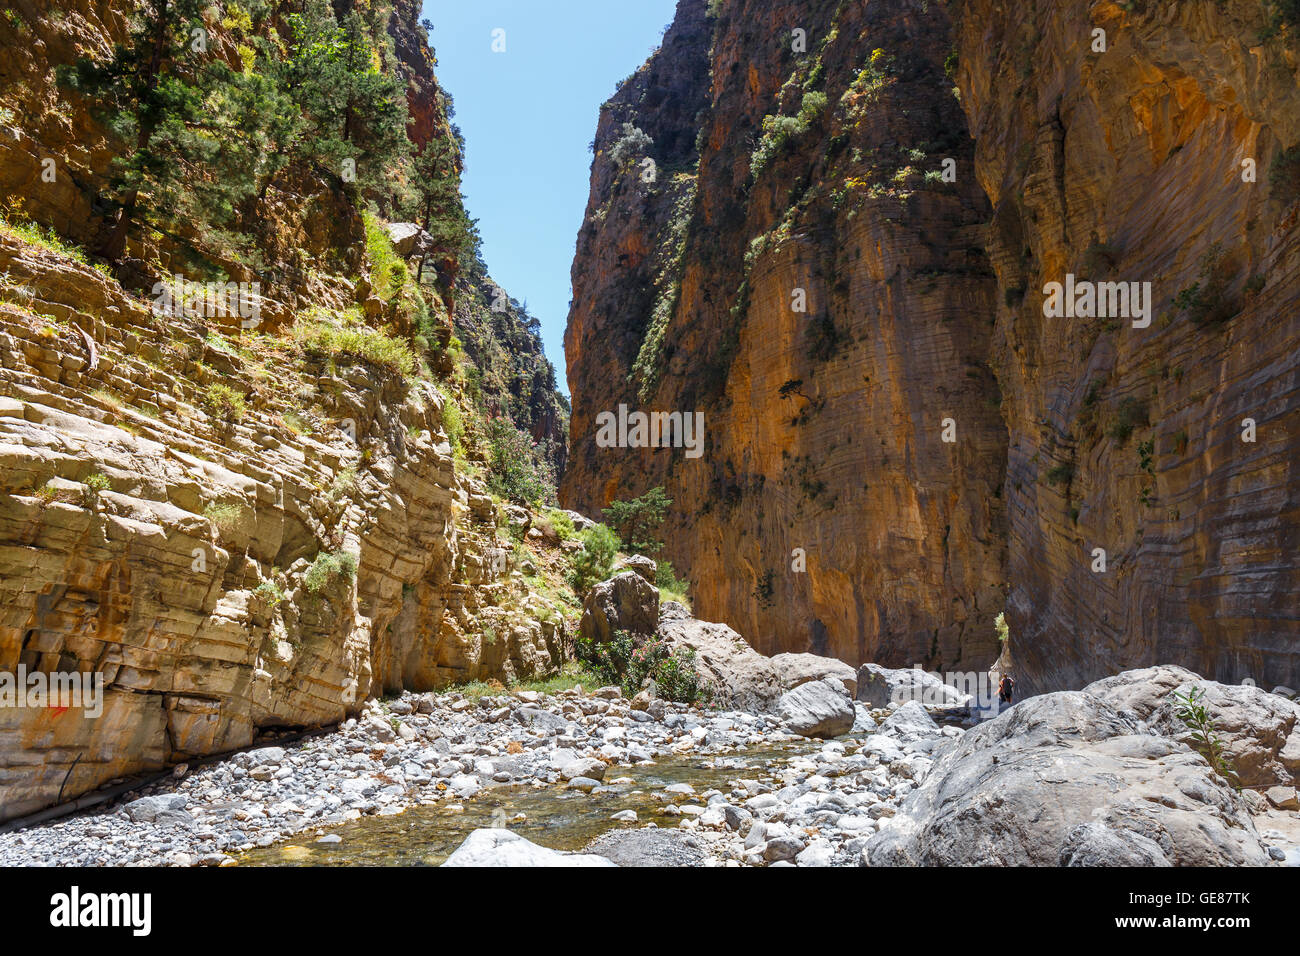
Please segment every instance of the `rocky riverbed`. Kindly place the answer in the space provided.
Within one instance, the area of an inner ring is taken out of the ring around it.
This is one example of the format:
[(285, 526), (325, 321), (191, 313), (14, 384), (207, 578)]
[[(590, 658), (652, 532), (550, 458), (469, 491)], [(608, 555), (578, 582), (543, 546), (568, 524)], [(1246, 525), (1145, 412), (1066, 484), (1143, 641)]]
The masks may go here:
[[(832, 798), (845, 774), (874, 768), (873, 784), (849, 802), (839, 801), (846, 824), (813, 847), (821, 856), (861, 836), (911, 784), (911, 771), (891, 773), (869, 754), (859, 754), (860, 740), (816, 741), (783, 731), (781, 717), (732, 711), (705, 711), (655, 700), (627, 701), (615, 687), (584, 693), (580, 687), (551, 697), (527, 691), (475, 700), (456, 694), (405, 695), (393, 700), (370, 703), (361, 717), (347, 721), (334, 733), (289, 746), (263, 746), (131, 794), (116, 807), (0, 836), (0, 865), (232, 865), (245, 853), (283, 841), (338, 840), (329, 832), (340, 825), (432, 806), (459, 811), (491, 789), (506, 804), (510, 793), (553, 792), (555, 798), (597, 799), (627, 786), (620, 771), (689, 757), (707, 759), (725, 771), (727, 755), (790, 750), (788, 759), (773, 755), (747, 779), (738, 779), (729, 799), (718, 788), (697, 794), (689, 783), (671, 783), (652, 795), (657, 821), (711, 834), (707, 842), (712, 858), (763, 860), (738, 842), (721, 839), (755, 817), (806, 791)], [(609, 828), (653, 821), (626, 811)], [(863, 707), (860, 723), (864, 731), (874, 724)], [(799, 803), (811, 812), (822, 797)], [(777, 843), (768, 855), (788, 855)]]
[[(117, 806), (0, 836), (0, 865), (246, 865), (300, 863), (412, 863), (464, 865), (888, 865), (964, 863), (1300, 865), (1300, 820), (1292, 778), (1296, 704), (1276, 695), (1201, 681), (1221, 717), (1225, 746), (1248, 781), (1241, 791), (1215, 775), (1205, 760), (1162, 723), (1161, 703), (1195, 676), (1172, 667), (1123, 674), (1079, 692), (1042, 695), (969, 729), (938, 721), (916, 700), (876, 707), (855, 701), (852, 730), (824, 741), (788, 731), (801, 717), (786, 706), (769, 713), (694, 708), (639, 696), (630, 701), (615, 687), (544, 694), (526, 690), (475, 699), (457, 693), (409, 695), (371, 703), (334, 733), (289, 745), (260, 747), (126, 795)], [(911, 675), (875, 668), (875, 680), (905, 680)], [(940, 718), (959, 718), (962, 710), (935, 709)], [(1261, 789), (1253, 780), (1283, 781)]]

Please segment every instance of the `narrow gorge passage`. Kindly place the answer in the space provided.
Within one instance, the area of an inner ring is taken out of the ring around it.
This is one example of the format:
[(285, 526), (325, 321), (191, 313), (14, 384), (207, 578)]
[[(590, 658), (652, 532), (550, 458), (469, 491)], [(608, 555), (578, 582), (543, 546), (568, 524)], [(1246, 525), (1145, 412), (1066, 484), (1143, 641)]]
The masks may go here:
[[(285, 0), (21, 0), (0, 13), (0, 630), (0, 867), (228, 869), (232, 886), (273, 867), (1231, 868), (1264, 886), (1256, 904), (1212, 915), (1265, 922), (1282, 870), (1300, 866), (1300, 184), (1300, 9), (1290, 0), (1001, 3), (990, 0), (638, 0), (616, 14), (599, 1)], [(1096, 876), (1070, 912), (1101, 920), (1155, 912), (1163, 875), (1126, 894)], [(905, 894), (877, 875), (863, 892)]]

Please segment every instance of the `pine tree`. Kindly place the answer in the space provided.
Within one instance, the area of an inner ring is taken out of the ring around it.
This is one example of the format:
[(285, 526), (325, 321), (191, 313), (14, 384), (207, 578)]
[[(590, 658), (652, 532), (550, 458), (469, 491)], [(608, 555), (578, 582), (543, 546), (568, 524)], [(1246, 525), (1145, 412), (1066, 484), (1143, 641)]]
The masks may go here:
[(102, 63), (86, 58), (58, 70), (61, 83), (89, 99), (94, 114), (113, 132), (131, 145), (114, 162), (108, 183), (120, 209), (100, 252), (109, 260), (119, 260), (125, 252), (128, 235), (142, 204), (147, 204), (151, 193), (165, 192), (185, 176), (180, 153), (189, 137), (186, 123), (200, 119), (203, 100), (197, 83), (207, 55), (203, 50), (205, 33), (202, 15), (206, 0), (146, 0), (132, 23), (128, 43), (116, 46), (112, 58)]
[(347, 160), (355, 164), (358, 183), (374, 188), (384, 186), (390, 169), (404, 164), (410, 146), (406, 131), (408, 117), (404, 81), (400, 76), (383, 68), (393, 60), (391, 41), (381, 26), (373, 30), (358, 10), (351, 10), (340, 24), (326, 0), (306, 0), (303, 12), (287, 16), (292, 38), (290, 56), (285, 71), (285, 86), (311, 124), (311, 135), (301, 139), (298, 154), (340, 180)]

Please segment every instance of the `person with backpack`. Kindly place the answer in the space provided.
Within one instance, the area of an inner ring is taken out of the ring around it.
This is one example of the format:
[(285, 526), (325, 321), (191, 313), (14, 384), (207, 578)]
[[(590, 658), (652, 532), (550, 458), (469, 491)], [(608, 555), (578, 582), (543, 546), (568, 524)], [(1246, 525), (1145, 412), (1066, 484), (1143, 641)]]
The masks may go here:
[(1012, 705), (1015, 683), (1013, 678), (1008, 674), (1004, 674), (999, 681), (999, 701), (1007, 705)]

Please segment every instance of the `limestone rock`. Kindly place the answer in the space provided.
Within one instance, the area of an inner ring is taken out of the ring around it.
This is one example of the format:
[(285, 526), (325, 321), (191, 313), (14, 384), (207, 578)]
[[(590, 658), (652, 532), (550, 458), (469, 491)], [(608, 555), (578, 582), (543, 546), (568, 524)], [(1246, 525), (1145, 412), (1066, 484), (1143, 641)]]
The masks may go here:
[(496, 828), (482, 828), (473, 831), (457, 849), (441, 865), (445, 867), (610, 867), (617, 865), (605, 856), (562, 852), (540, 846), (509, 830)]
[(789, 690), (808, 682), (831, 678), (839, 681), (851, 699), (857, 692), (857, 675), (854, 668), (835, 658), (806, 653), (783, 653), (775, 655), (770, 658), (771, 665), (776, 669), (783, 687)]
[(901, 809), (866, 845), (871, 865), (1079, 865), (1097, 863), (1160, 865), (1260, 865), (1267, 858), (1244, 802), (1232, 787), (1212, 773), (1203, 759), (1179, 741), (1143, 733), (1133, 715), (1122, 715), (1098, 696), (1077, 692), (1060, 692), (1027, 699), (942, 748), (922, 785), (905, 799)]
[(647, 636), (655, 632), (659, 614), (659, 594), (657, 588), (636, 571), (625, 571), (593, 586), (587, 595), (579, 628), (579, 639), (599, 643), (606, 643), (612, 640), (615, 631), (626, 631), (636, 635)]
[(1179, 705), (1173, 694), (1186, 695), (1197, 687), (1203, 691), (1203, 700), (1224, 748), (1224, 754), (1244, 787), (1257, 788), (1277, 784), (1300, 787), (1300, 704), (1253, 686), (1230, 686), (1207, 680), (1181, 667), (1166, 665), (1125, 672), (1090, 684), (1083, 691), (1102, 698), (1118, 710), (1129, 711), (1153, 731), (1196, 747), (1192, 731), (1175, 715)]
[(915, 701), (928, 708), (959, 708), (969, 706), (971, 698), (927, 671), (916, 668), (889, 668), (873, 663), (865, 663), (857, 673), (857, 699), (877, 709), (895, 707), (908, 701)]
[[(682, 2), (658, 52), (619, 89), (599, 115), (588, 203), (573, 265), (573, 300), (565, 335), (572, 409), (570, 462), (560, 488), (564, 505), (597, 515), (615, 489), (624, 500), (661, 485), (674, 503), (664, 527), (665, 557), (691, 580), (694, 613), (731, 626), (763, 654), (809, 651), (857, 666), (866, 659), (896, 665), (932, 659), (945, 668), (981, 671), (998, 653), (991, 618), (1003, 606), (1006, 433), (988, 360), (996, 284), (982, 245), (989, 205), (972, 170), (975, 148), (943, 67), (953, 40), (944, 4), (722, 3)], [(633, 410), (700, 411), (706, 423), (705, 470), (674, 451), (599, 448), (595, 416), (622, 404)], [(815, 68), (828, 101), (824, 116), (759, 168), (765, 117), (798, 115)], [(755, 41), (760, 34), (794, 24), (827, 41), (816, 57), (790, 58), (787, 47)], [(620, 158), (637, 143), (626, 124), (650, 137), (655, 163), (682, 172), (646, 189), (636, 164)], [(906, 147), (938, 142), (959, 171), (954, 183), (930, 185), (940, 153), (912, 160)], [(857, 81), (867, 52), (879, 48), (895, 59), (869, 93)], [(790, 571), (794, 546), (806, 547), (807, 574)], [(795, 287), (807, 292), (807, 315), (790, 309)], [(945, 416), (958, 424), (955, 444), (941, 439)]]
[(630, 555), (621, 562), (621, 567), (634, 571), (640, 575), (647, 581), (652, 584), (656, 583), (657, 566), (656, 562), (649, 558), (642, 555)]
[(853, 726), (856, 717), (852, 699), (841, 681), (833, 676), (801, 683), (783, 694), (777, 702), (776, 709), (786, 729), (803, 736), (829, 738), (848, 732)]
[(709, 683), (715, 693), (711, 701), (716, 706), (761, 712), (770, 711), (784, 691), (779, 675), (769, 659), (758, 653), (737, 633), (726, 625), (701, 621), (691, 616), (681, 604), (666, 601), (661, 610), (657, 633), (671, 649), (688, 648), (694, 650), (697, 669), (702, 679)]

